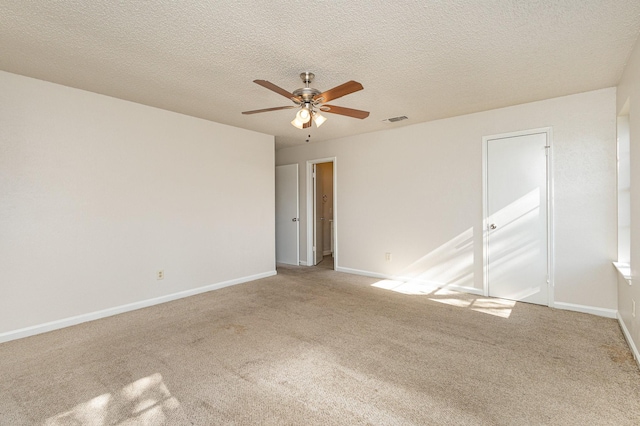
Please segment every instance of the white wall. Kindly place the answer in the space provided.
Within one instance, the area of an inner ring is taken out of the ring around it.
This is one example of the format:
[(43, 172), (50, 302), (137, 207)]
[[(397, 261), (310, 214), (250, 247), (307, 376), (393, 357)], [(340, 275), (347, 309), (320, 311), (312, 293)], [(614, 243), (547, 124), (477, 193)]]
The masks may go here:
[[(546, 127), (553, 127), (555, 198), (555, 300), (559, 307), (590, 311), (582, 308), (601, 308), (600, 314), (613, 316), (616, 308), (616, 276), (611, 264), (616, 255), (616, 151), (615, 88), (601, 90), (335, 140), (278, 150), (276, 156), (276, 164), (300, 163), (302, 228), (306, 227), (306, 160), (337, 156), (337, 182), (338, 268), (378, 276), (419, 277), (443, 285), (453, 285), (475, 292), (482, 290), (482, 136)], [(301, 260), (306, 259), (306, 232), (301, 231)], [(385, 252), (392, 252), (392, 262), (385, 262)]]
[[(232, 283), (274, 273), (274, 137), (0, 71), (0, 341), (20, 336), (20, 330), (45, 324), (68, 319), (118, 307), (187, 292), (217, 284)], [(165, 280), (156, 281), (155, 272), (164, 269)]]
[[(617, 113), (621, 115), (625, 103), (629, 100), (630, 179), (631, 230), (630, 247), (631, 285), (625, 280), (619, 277), (618, 294), (618, 301), (619, 319), (637, 358), (640, 354), (640, 266), (640, 112), (640, 43), (637, 42), (634, 50), (628, 61), (617, 90)], [(632, 317), (632, 300), (636, 301), (636, 317)]]

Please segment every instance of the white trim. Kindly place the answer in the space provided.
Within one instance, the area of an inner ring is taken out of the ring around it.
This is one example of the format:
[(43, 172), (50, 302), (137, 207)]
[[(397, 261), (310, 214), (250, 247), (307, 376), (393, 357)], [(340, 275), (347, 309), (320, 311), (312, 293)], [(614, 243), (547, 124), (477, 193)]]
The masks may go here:
[(633, 285), (632, 284), (631, 268), (629, 263), (613, 262), (612, 262), (618, 273), (626, 280), (629, 285)]
[(0, 333), (0, 343), (6, 342), (47, 332), (115, 315), (160, 304), (223, 288), (226, 287), (276, 275), (276, 270), (267, 272), (239, 278), (167, 295), (93, 312), (24, 328), (7, 332)]
[(306, 261), (299, 261), (299, 265), (302, 266), (308, 266)]
[(338, 199), (337, 197), (338, 193), (338, 189), (337, 185), (338, 181), (338, 177), (337, 172), (338, 168), (337, 161), (337, 157), (332, 157), (333, 165), (333, 213), (332, 218), (333, 222), (332, 231), (333, 239), (332, 256), (334, 260), (334, 271), (338, 264)]
[(617, 309), (612, 309), (596, 307), (575, 304), (562, 302), (555, 302), (554, 308), (562, 310), (566, 310), (578, 312), (585, 313), (608, 318), (616, 318), (618, 313)]
[(555, 300), (554, 293), (555, 283), (554, 279), (555, 275), (555, 243), (555, 230), (553, 216), (554, 209), (553, 172), (553, 133), (551, 127), (547, 127), (486, 136), (482, 137), (482, 190), (483, 228), (482, 232), (483, 244), (483, 252), (482, 256), (483, 268), (483, 272), (482, 276), (483, 282), (482, 294), (489, 297), (488, 266), (488, 209), (487, 200), (488, 178), (487, 170), (488, 162), (488, 143), (490, 140), (510, 138), (514, 137), (544, 133), (546, 136), (549, 149), (546, 159), (547, 165), (547, 259), (548, 278), (547, 306), (551, 307), (555, 307)]
[[(313, 265), (314, 254), (313, 251), (313, 226), (314, 222), (313, 207), (313, 188), (312, 169), (314, 164), (325, 163), (333, 163), (333, 215), (334, 237), (334, 247), (333, 251), (334, 263), (334, 270), (337, 270), (338, 264), (338, 208), (337, 185), (337, 157), (329, 157), (320, 159), (310, 160), (306, 161), (307, 167), (307, 261), (304, 262), (307, 267)], [(299, 264), (303, 264), (302, 260)]]
[(489, 137), (483, 137), (482, 142), (482, 263), (483, 267), (482, 280), (482, 291), (484, 296), (488, 296), (489, 292), (488, 281), (488, 229), (489, 225), (488, 220), (488, 207), (487, 198), (488, 176), (487, 168), (488, 164), (488, 143)]
[(634, 359), (640, 368), (640, 353), (638, 350), (637, 346), (633, 340), (619, 312), (618, 311), (617, 316), (618, 321), (628, 345), (630, 348), (634, 356)]
[(425, 289), (431, 289), (435, 290), (443, 288), (466, 293), (478, 295), (482, 295), (482, 290), (477, 288), (460, 286), (456, 285), (442, 284), (442, 283), (404, 276), (390, 275), (367, 271), (349, 268), (337, 267), (335, 271), (346, 273), (376, 278), (400, 281), (408, 282), (410, 281), (417, 282), (425, 286)]
[(318, 168), (316, 164), (312, 164), (312, 191), (311, 195), (312, 201), (312, 216), (313, 220), (307, 223), (312, 224), (312, 236), (313, 240), (312, 247), (312, 258), (307, 258), (307, 263), (310, 265), (315, 265), (318, 263), (317, 252), (320, 248), (319, 249), (317, 238), (318, 234), (317, 211), (319, 208), (317, 201), (317, 197), (319, 176)]
[(388, 279), (392, 279), (390, 276), (383, 274), (367, 271), (349, 268), (341, 267), (337, 267), (336, 270), (338, 272), (348, 273), (351, 274), (365, 276), (375, 278)]
[(330, 250), (324, 250), (323, 252), (323, 256), (327, 256), (332, 254), (332, 251)]
[(547, 160), (547, 201), (548, 251), (548, 277), (549, 281), (548, 288), (548, 307), (555, 307), (555, 227), (554, 214), (555, 210), (554, 185), (554, 157), (553, 152), (554, 148), (553, 137), (553, 127), (546, 128), (547, 138), (547, 142), (549, 149)]

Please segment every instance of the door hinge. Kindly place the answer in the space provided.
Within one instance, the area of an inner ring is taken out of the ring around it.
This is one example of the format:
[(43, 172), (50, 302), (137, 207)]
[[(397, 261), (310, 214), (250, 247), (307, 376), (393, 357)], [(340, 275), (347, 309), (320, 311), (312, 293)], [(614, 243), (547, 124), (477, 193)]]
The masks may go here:
[(314, 253), (316, 251), (316, 247), (314, 245), (312, 250), (313, 250)]

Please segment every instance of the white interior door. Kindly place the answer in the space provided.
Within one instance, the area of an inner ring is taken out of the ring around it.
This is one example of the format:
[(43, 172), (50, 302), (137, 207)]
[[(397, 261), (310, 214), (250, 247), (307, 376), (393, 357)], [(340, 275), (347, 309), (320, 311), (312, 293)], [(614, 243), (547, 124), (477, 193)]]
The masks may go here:
[(537, 133), (525, 135), (492, 139), (487, 140), (487, 175), (486, 196), (488, 233), (487, 262), (488, 270), (487, 274), (488, 288), (490, 296), (545, 305), (549, 304), (548, 291), (549, 270), (548, 241), (548, 186), (547, 133)]
[(276, 203), (276, 262), (281, 263), (295, 265), (299, 265), (299, 211), (298, 196), (299, 192), (298, 187), (298, 164), (277, 166), (275, 174)]
[(323, 227), (324, 223), (322, 195), (323, 194), (322, 187), (322, 180), (320, 176), (321, 168), (317, 167), (317, 164), (313, 164), (313, 177), (314, 199), (314, 265), (316, 265), (323, 260), (324, 245), (323, 236)]

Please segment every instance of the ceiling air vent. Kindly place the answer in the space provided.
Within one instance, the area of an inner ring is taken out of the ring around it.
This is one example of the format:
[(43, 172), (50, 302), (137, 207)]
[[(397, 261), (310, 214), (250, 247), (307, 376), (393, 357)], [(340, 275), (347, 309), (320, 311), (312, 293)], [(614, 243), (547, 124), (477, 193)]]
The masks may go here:
[(389, 118), (384, 121), (387, 121), (392, 122), (396, 122), (408, 119), (408, 117), (406, 116), (399, 116), (397, 117)]

